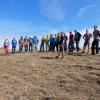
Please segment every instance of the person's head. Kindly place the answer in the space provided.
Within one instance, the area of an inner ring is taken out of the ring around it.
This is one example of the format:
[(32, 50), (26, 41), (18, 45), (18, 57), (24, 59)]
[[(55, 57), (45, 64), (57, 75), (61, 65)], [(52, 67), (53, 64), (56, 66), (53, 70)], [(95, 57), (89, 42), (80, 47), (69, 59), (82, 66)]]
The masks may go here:
[(65, 37), (66, 34), (67, 33), (63, 33)]
[(5, 38), (6, 42), (8, 39), (6, 36)]
[(48, 38), (48, 35), (45, 36)]
[(72, 32), (72, 31), (70, 31), (69, 33), (71, 36)]
[(15, 36), (13, 39), (14, 40), (16, 40)]
[(96, 26), (94, 26), (94, 30), (97, 30), (98, 27)]
[(58, 34), (54, 34), (55, 38), (57, 35)]
[(74, 30), (74, 33), (77, 33), (77, 30)]
[(23, 36), (21, 36), (21, 39), (23, 39)]
[(90, 30), (86, 29), (86, 33), (90, 32), (88, 31)]
[(64, 36), (64, 33), (62, 31), (61, 36)]
[(36, 36), (33, 37), (36, 38)]

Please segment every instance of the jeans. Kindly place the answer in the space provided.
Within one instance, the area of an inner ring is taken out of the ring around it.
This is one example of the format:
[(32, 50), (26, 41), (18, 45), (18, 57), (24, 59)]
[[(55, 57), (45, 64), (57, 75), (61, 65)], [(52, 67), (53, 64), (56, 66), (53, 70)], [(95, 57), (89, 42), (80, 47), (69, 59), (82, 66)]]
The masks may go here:
[(92, 43), (92, 54), (96, 53), (94, 52), (94, 48), (96, 45), (96, 52), (98, 55), (99, 51), (99, 39), (95, 39)]
[(76, 48), (78, 52), (79, 50), (79, 42), (81, 41), (77, 40), (76, 41)]
[(69, 52), (73, 52), (74, 48), (74, 41), (69, 41), (68, 47), (69, 51)]
[(30, 43), (29, 46), (29, 51), (31, 51), (32, 53), (33, 49), (33, 43)]
[(46, 48), (46, 51), (49, 51), (49, 43), (47, 43), (45, 44)]
[(12, 46), (12, 53), (15, 53), (16, 50), (16, 46)]
[(56, 41), (53, 45), (53, 52), (55, 50), (55, 46), (58, 53), (58, 43)]
[(24, 45), (24, 49), (26, 53), (28, 50), (28, 45)]
[(52, 51), (53, 51), (54, 47), (54, 43), (50, 43), (49, 52)]
[(64, 50), (66, 53), (67, 49), (67, 41), (65, 41), (64, 46)]
[(21, 43), (19, 47), (19, 51), (20, 53), (23, 49), (23, 45)]
[(39, 50), (37, 50), (37, 45), (39, 44), (33, 44), (33, 50), (34, 52)]
[(44, 43), (41, 43), (40, 48), (40, 52), (43, 51), (44, 53)]

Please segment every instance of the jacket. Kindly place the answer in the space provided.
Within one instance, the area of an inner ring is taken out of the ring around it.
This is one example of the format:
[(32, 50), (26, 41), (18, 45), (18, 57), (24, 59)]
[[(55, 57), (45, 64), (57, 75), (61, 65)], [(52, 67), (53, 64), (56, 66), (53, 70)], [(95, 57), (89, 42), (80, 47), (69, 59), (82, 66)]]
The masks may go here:
[(34, 44), (38, 44), (39, 40), (36, 38), (34, 38), (32, 39)]
[(17, 45), (17, 41), (13, 39), (12, 42), (12, 46), (16, 46)]
[(4, 42), (4, 46), (10, 46), (10, 44), (8, 40), (6, 41), (6, 39)]

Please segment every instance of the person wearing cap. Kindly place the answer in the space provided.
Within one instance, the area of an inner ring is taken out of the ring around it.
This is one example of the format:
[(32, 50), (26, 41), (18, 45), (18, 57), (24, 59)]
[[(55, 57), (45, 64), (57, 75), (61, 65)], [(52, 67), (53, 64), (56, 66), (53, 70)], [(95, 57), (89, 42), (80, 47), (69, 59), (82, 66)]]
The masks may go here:
[(44, 52), (44, 47), (45, 39), (43, 35), (42, 37), (40, 47), (40, 53), (41, 51)]
[(14, 37), (11, 43), (12, 45), (12, 53), (15, 53), (16, 49), (17, 41), (15, 37)]
[(47, 34), (45, 40), (46, 51), (49, 51), (49, 45), (50, 39)]
[(33, 39), (32, 38), (33, 42), (33, 50), (34, 52), (39, 50), (38, 49), (37, 47), (39, 42), (39, 41), (37, 37), (35, 35)]
[(75, 35), (74, 40), (76, 42), (76, 46), (77, 52), (80, 50), (79, 46), (80, 40), (82, 36), (79, 32), (76, 31), (78, 30), (74, 30)]
[(29, 39), (29, 53), (31, 51), (32, 53), (33, 49), (33, 45), (32, 36), (30, 36)]
[(10, 44), (8, 38), (6, 36), (4, 43), (4, 48), (5, 54), (9, 56), (10, 52), (9, 53), (9, 48)]
[(22, 52), (23, 48), (24, 42), (23, 36), (21, 36), (21, 38), (19, 40), (19, 52)]
[(69, 34), (69, 42), (68, 47), (69, 51), (67, 52), (73, 52), (74, 48), (74, 34), (73, 36), (72, 31), (70, 31)]

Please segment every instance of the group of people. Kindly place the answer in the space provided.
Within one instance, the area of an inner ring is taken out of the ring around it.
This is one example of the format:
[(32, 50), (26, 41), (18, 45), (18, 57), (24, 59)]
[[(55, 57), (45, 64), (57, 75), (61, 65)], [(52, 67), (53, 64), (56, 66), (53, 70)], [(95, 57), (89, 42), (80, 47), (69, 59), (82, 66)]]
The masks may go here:
[[(64, 32), (60, 32), (56, 34), (52, 35), (54, 34), (47, 35), (42, 37), (40, 41), (41, 42), (40, 45), (40, 50), (38, 50), (39, 38), (38, 40), (37, 36), (31, 37), (33, 36), (27, 37), (26, 35), (24, 39), (22, 35), (17, 44), (17, 41), (14, 37), (11, 43), (12, 47), (12, 53), (15, 53), (16, 51), (16, 47), (18, 43), (19, 47), (19, 52), (22, 52), (23, 49), (23, 47), (25, 52), (36, 52), (34, 51), (39, 52), (37, 51), (43, 52), (45, 51), (50, 52), (54, 52), (56, 50), (57, 53), (58, 51), (58, 56), (55, 58), (58, 58), (61, 52), (62, 54), (62, 58), (64, 58), (64, 52), (72, 52), (76, 49), (78, 53), (80, 50), (79, 44), (82, 36), (81, 33), (76, 30), (74, 30), (74, 34), (75, 33), (74, 35), (71, 30), (69, 33), (69, 39), (68, 37)], [(94, 49), (96, 46), (96, 54), (100, 53), (99, 52), (99, 45), (100, 31), (99, 31), (97, 26), (94, 26), (94, 29), (93, 34), (89, 33), (89, 31), (90, 30), (86, 29), (86, 33), (83, 35), (83, 39), (85, 40), (83, 47), (83, 51), (82, 53), (86, 52), (85, 51), (85, 48), (88, 44), (88, 53), (90, 49), (90, 38), (92, 38), (93, 36), (94, 39), (92, 43), (92, 48), (91, 46), (92, 51), (92, 55), (95, 55)], [(9, 55), (9, 48), (10, 44), (8, 38), (6, 37), (4, 42), (4, 46), (5, 54), (8, 55)], [(67, 44), (68, 38), (69, 40), (68, 46)], [(76, 44), (76, 46), (73, 45)]]

